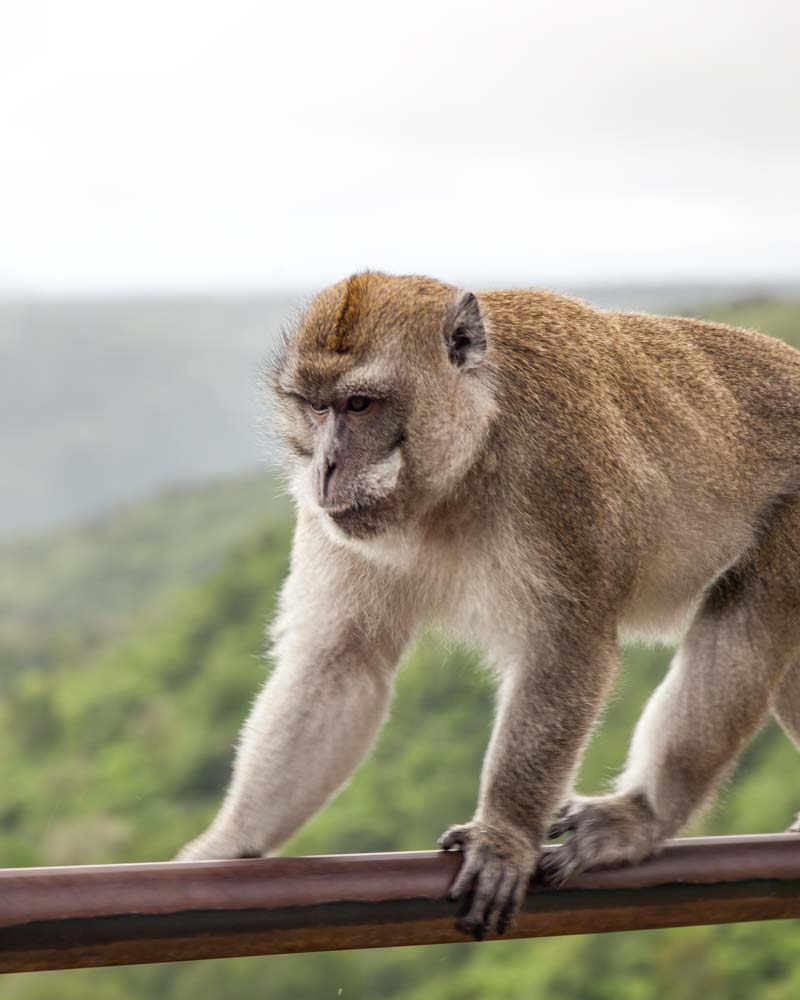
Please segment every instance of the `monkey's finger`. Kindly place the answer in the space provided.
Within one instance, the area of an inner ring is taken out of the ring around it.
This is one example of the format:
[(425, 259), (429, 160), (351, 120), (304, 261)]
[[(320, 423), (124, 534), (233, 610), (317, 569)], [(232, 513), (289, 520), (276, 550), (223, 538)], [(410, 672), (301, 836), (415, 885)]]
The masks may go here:
[(509, 900), (499, 916), (497, 922), (497, 934), (504, 935), (511, 925), (514, 918), (521, 908), (526, 897), (530, 879), (528, 875), (526, 874), (517, 879)]
[(509, 867), (502, 873), (493, 898), (485, 913), (483, 929), (486, 934), (493, 929), (499, 929), (500, 917), (513, 903), (514, 890), (519, 879), (519, 874), (516, 868)]
[(451, 885), (448, 894), (449, 898), (454, 900), (463, 896), (472, 886), (481, 867), (481, 862), (477, 857), (466, 854), (458, 873)]
[(525, 874), (517, 878), (509, 899), (499, 916), (497, 922), (497, 932), (501, 935), (506, 933), (516, 915), (522, 907), (527, 894), (530, 878)]
[(472, 936), (474, 932), (472, 925), (467, 923), (468, 915), (472, 912), (475, 896), (474, 889), (470, 889), (463, 897), (458, 912), (456, 924), (457, 929), (462, 933)]
[(467, 830), (463, 827), (453, 827), (439, 837), (438, 842), (443, 850), (450, 850), (454, 848), (463, 849), (467, 841)]
[(482, 940), (486, 931), (486, 915), (491, 906), (496, 895), (502, 872), (490, 867), (483, 867), (474, 883), (472, 896), (468, 912), (459, 921), (459, 929), (474, 936), (476, 940)]

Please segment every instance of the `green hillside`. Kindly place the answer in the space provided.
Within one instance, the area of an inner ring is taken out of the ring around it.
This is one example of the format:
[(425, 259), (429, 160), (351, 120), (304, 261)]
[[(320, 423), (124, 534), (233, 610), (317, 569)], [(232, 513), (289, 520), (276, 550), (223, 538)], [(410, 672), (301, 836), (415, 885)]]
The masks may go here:
[[(284, 506), (271, 507), (262, 520), (259, 488), (238, 509), (248, 531), (225, 541), (222, 522), (234, 515), (233, 492), (225, 504), (166, 523), (143, 512), (138, 531), (116, 533), (126, 517), (136, 519), (136, 508), (106, 522), (105, 534), (83, 537), (82, 571), (70, 579), (42, 556), (42, 577), (31, 566), (25, 589), (4, 594), (3, 603), (16, 599), (16, 617), (25, 623), (0, 705), (0, 751), (8, 777), (0, 801), (0, 856), (8, 866), (166, 859), (211, 816), (225, 785), (233, 737), (266, 670), (261, 655), (263, 628), (287, 565), (290, 530)], [(518, 942), (234, 960), (164, 966), (19, 975), (0, 980), (0, 998), (80, 1000), (196, 1000), (196, 996), (282, 998), (353, 997), (428, 1000), (573, 998), (583, 1000), (643, 1000), (651, 997), (789, 1000), (800, 992), (800, 944), (795, 924), (775, 923)], [(401, 675), (395, 707), (376, 752), (345, 792), (288, 847), (291, 854), (429, 848), (446, 825), (470, 815), (491, 715), (491, 690), (472, 655), (425, 639), (412, 653)], [(800, 803), (800, 784), (784, 778), (800, 770), (799, 756), (773, 725), (750, 747), (728, 792), (697, 830), (731, 833), (783, 829)], [(596, 790), (620, 766), (634, 720), (670, 660), (668, 649), (629, 650), (615, 700), (587, 758), (582, 784)], [(112, 586), (125, 598), (102, 609), (110, 625), (75, 655), (65, 646), (22, 670), (34, 607), (62, 626), (73, 613), (56, 599), (71, 585), (80, 621), (92, 623), (92, 605)], [(800, 331), (800, 305), (749, 303), (726, 318), (757, 310), (762, 330)], [(140, 563), (128, 550), (138, 537)]]
[(16, 665), (27, 669), (75, 659), (118, 635), (134, 621), (140, 626), (143, 611), (156, 621), (172, 593), (206, 578), (238, 542), (251, 536), (265, 523), (289, 525), (290, 511), (277, 478), (262, 474), (176, 488), (116, 509), (85, 524), (64, 528), (34, 538), (0, 543), (0, 659), (3, 665), (0, 691)]

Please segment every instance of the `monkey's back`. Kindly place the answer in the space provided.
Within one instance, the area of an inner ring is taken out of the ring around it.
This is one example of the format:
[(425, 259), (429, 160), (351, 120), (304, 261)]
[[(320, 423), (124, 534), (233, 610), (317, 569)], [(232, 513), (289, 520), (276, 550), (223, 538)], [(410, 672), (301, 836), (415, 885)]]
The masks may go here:
[(530, 447), (543, 420), (561, 448), (615, 452), (631, 447), (670, 476), (698, 465), (700, 476), (765, 473), (771, 482), (782, 474), (800, 490), (800, 352), (781, 341), (750, 330), (694, 319), (597, 310), (577, 300), (546, 291), (485, 292), (481, 296), (492, 328), (500, 398), (514, 408), (519, 432)]
[(776, 499), (800, 491), (800, 352), (761, 334), (697, 320), (599, 311), (575, 300), (543, 292), (491, 292), (479, 297), (488, 318), (501, 420), (500, 445), (511, 453), (510, 468), (525, 470), (529, 507), (542, 535), (567, 539), (568, 561), (583, 568), (583, 577), (600, 574), (619, 580), (623, 589), (632, 577), (638, 608), (631, 627), (658, 631), (665, 606), (677, 614), (707, 582), (748, 548)]
[(622, 338), (629, 340), (645, 380), (650, 372), (659, 384), (650, 388), (664, 412), (650, 414), (653, 421), (664, 420), (675, 428), (692, 427), (700, 446), (699, 457), (706, 457), (705, 443), (710, 434), (718, 452), (729, 450), (731, 460), (739, 467), (742, 462), (753, 475), (763, 471), (772, 483), (781, 482), (790, 490), (800, 489), (800, 351), (778, 340), (750, 330), (693, 319), (618, 313), (612, 315)]

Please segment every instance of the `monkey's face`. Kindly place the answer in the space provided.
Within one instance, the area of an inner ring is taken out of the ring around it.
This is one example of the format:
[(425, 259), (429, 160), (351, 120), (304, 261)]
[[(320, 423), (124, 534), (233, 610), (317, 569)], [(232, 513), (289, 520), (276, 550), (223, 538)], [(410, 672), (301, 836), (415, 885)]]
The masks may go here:
[(319, 513), (330, 527), (346, 537), (364, 538), (377, 534), (403, 521), (410, 478), (408, 457), (405, 450), (411, 401), (409, 387), (399, 374), (391, 378), (386, 365), (371, 365), (371, 372), (361, 367), (332, 380), (318, 377), (296, 380), (280, 388), (283, 436), (294, 456), (293, 491), (299, 502)]
[(479, 402), (487, 396), (467, 361), (485, 353), (485, 337), (476, 299), (442, 283), (366, 273), (325, 291), (316, 299), (276, 363), (273, 382), (279, 404), (279, 427), (294, 461), (293, 491), (299, 503), (317, 513), (338, 538), (366, 539), (392, 528), (410, 527), (450, 492), (472, 458), (476, 430), (486, 422)]
[(402, 501), (401, 476), (404, 468), (405, 420), (406, 407), (401, 396), (369, 381), (359, 380), (348, 385), (342, 384), (322, 393), (312, 392), (298, 400), (310, 432), (306, 436), (310, 446), (308, 460), (300, 471), (301, 491), (323, 515), (346, 536), (365, 537), (379, 532), (398, 520)]

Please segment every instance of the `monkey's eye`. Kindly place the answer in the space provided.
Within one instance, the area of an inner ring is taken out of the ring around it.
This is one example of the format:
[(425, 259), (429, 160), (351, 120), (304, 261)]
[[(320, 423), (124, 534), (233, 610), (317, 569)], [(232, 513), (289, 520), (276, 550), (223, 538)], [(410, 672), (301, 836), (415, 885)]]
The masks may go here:
[(320, 415), (328, 412), (329, 408), (329, 404), (324, 404), (312, 402), (309, 402), (309, 405), (313, 412)]
[(346, 410), (355, 413), (364, 413), (369, 409), (373, 401), (372, 399), (364, 396), (353, 396), (348, 398), (346, 405)]

